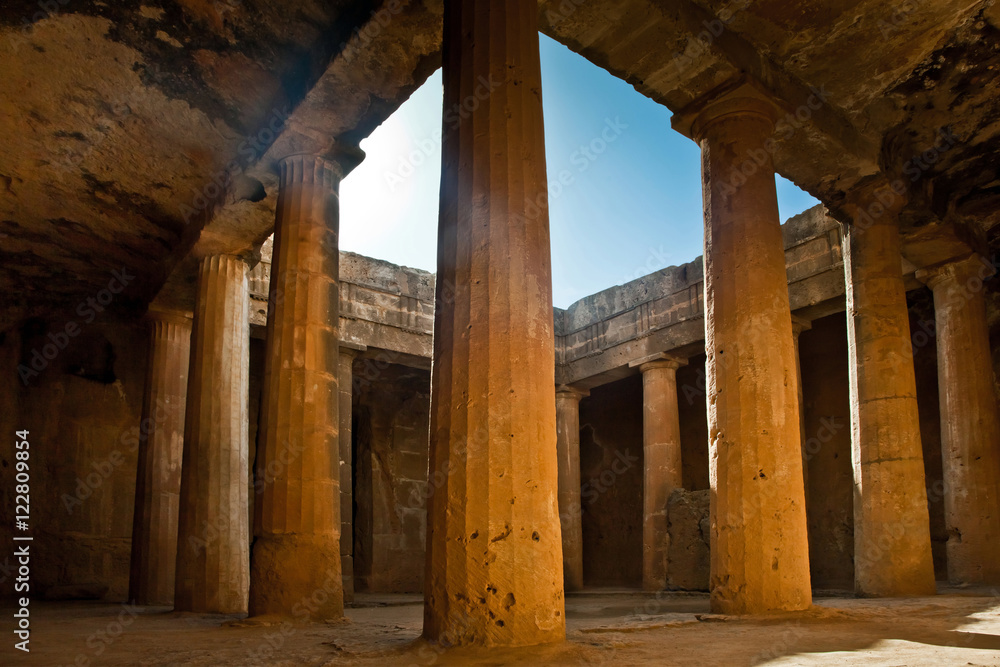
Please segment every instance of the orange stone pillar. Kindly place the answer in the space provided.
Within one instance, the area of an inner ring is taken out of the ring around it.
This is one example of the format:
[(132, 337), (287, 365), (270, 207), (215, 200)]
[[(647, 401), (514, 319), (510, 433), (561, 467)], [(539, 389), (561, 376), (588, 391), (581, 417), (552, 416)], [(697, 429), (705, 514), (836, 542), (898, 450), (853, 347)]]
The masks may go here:
[(150, 346), (140, 433), (130, 571), (129, 600), (142, 605), (169, 605), (173, 603), (174, 595), (178, 526), (178, 515), (186, 399), (190, 356), (192, 324), (190, 315), (151, 310), (147, 317), (150, 323)]
[(1000, 456), (1000, 417), (995, 396), (983, 281), (994, 273), (993, 267), (982, 257), (974, 256), (917, 274), (933, 290), (936, 319), (939, 394), (942, 434), (945, 516), (948, 530), (947, 555), (949, 581), (956, 584), (1000, 584)]
[(175, 610), (197, 612), (239, 613), (247, 611), (249, 557), (248, 494), (248, 428), (249, 316), (248, 265), (240, 258), (227, 254), (203, 258), (199, 271), (188, 384), (180, 498), (175, 591)]
[[(887, 190), (856, 192), (844, 206), (854, 223), (845, 226), (844, 255), (847, 286), (847, 310), (854, 480), (855, 587), (858, 595), (878, 597), (933, 594), (935, 590), (927, 502), (908, 314), (902, 272), (901, 243), (897, 215), (903, 201)], [(887, 209), (883, 202), (895, 202), (895, 207)]]
[(281, 161), (269, 300), (264, 394), (262, 399), (261, 442), (257, 462), (257, 478), (267, 474), (256, 502), (250, 588), (250, 616), (279, 616), (318, 621), (339, 618), (344, 613), (340, 537), (341, 524), (339, 416), (340, 394), (337, 383), (340, 370), (339, 314), (339, 228), (338, 189), (340, 180), (361, 160), (355, 152), (344, 152), (331, 159), (309, 155), (294, 155)]
[(711, 487), (711, 605), (714, 612), (740, 614), (803, 609), (811, 606), (811, 594), (802, 467), (798, 387), (782, 234), (777, 206), (775, 176), (769, 146), (775, 110), (770, 101), (748, 84), (743, 84), (698, 105), (690, 132), (701, 144), (706, 233), (705, 248), (706, 337)]
[(342, 341), (339, 356), (339, 444), (340, 454), (339, 469), (341, 522), (340, 537), (340, 546), (344, 602), (352, 602), (354, 598), (353, 538), (353, 466), (352, 443), (353, 377), (353, 361), (363, 350), (365, 346), (349, 347)]
[(429, 499), (424, 634), (430, 641), (497, 646), (528, 645), (565, 639), (561, 534), (558, 514), (553, 315), (538, 33), (538, 4), (532, 0), (450, 0), (445, 4), (443, 60), (445, 109), (464, 108), (465, 118), (444, 118), (430, 436), (431, 470), (445, 470), (446, 480)]
[(583, 589), (583, 549), (580, 458), (580, 430), (579, 403), (582, 398), (589, 396), (589, 392), (579, 390), (561, 384), (556, 391), (556, 413), (558, 468), (558, 500), (562, 538), (564, 585), (565, 591), (578, 591)]
[(683, 487), (679, 415), (676, 381), (676, 372), (686, 361), (659, 354), (652, 359), (643, 359), (629, 364), (638, 367), (642, 374), (643, 386), (643, 589), (647, 591), (660, 591), (666, 589), (669, 540), (667, 518), (667, 503), (672, 492)]

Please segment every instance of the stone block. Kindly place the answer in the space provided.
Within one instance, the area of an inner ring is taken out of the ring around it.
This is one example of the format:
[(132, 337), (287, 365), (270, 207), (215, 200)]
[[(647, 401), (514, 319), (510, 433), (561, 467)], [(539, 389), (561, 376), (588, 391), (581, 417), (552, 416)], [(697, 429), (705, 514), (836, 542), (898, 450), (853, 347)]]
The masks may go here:
[(677, 489), (670, 495), (667, 508), (668, 536), (668, 553), (667, 588), (673, 590), (709, 591), (710, 547), (710, 520), (709, 516), (710, 490), (692, 491)]

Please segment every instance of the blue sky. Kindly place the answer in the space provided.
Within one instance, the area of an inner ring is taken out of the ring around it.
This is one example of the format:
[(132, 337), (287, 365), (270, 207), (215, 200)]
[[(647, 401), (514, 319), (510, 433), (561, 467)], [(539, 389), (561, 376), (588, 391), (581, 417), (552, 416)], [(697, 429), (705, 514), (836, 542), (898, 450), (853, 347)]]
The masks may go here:
[[(670, 129), (670, 111), (636, 92), (632, 87), (545, 36), (540, 35), (552, 247), (554, 304), (562, 308), (585, 296), (669, 266), (686, 263), (702, 254), (703, 228), (698, 145)], [(440, 177), (440, 139), (443, 92), (440, 70), (362, 144), (368, 158), (341, 183), (341, 249), (433, 272), (436, 267), (436, 234)], [(777, 191), (782, 221), (819, 202), (779, 176)], [(551, 184), (561, 176), (567, 184), (559, 193)]]

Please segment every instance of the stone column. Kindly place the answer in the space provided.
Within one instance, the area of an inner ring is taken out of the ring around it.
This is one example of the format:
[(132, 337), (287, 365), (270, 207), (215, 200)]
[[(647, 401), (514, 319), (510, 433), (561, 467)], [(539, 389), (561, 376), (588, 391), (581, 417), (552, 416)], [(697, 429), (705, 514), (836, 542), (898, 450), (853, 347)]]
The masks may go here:
[(562, 538), (564, 585), (565, 591), (578, 591), (583, 589), (583, 559), (580, 454), (580, 430), (579, 403), (582, 398), (589, 396), (589, 392), (580, 390), (561, 384), (556, 390), (556, 416), (558, 471), (558, 500)]
[(177, 549), (178, 514), (185, 413), (191, 343), (192, 322), (190, 314), (149, 310), (148, 318), (150, 325), (149, 362), (147, 370), (140, 435), (130, 571), (129, 600), (142, 605), (171, 605), (174, 599), (175, 571)]
[(175, 593), (175, 610), (197, 612), (240, 613), (247, 611), (249, 534), (247, 501), (248, 435), (249, 311), (248, 266), (242, 259), (228, 254), (203, 258), (199, 270), (187, 395), (180, 498)]
[[(448, 470), (446, 481), (429, 499), (424, 634), (430, 640), (455, 644), (528, 645), (565, 639), (561, 534), (558, 516), (553, 313), (538, 37), (538, 6), (535, 0), (451, 0), (445, 4), (443, 54), (445, 106), (430, 430), (431, 470)], [(465, 118), (450, 117), (457, 108), (464, 109)]]
[(794, 354), (798, 387), (799, 420), (803, 471), (803, 482), (804, 488), (808, 488), (808, 464), (806, 447), (807, 437), (805, 431), (805, 424), (806, 420), (804, 400), (804, 392), (802, 384), (802, 378), (800, 348), (800, 336), (802, 332), (811, 329), (811, 322), (796, 315), (792, 315), (792, 327), (794, 346)]
[(687, 362), (663, 353), (629, 363), (630, 367), (639, 367), (643, 381), (643, 589), (647, 591), (663, 591), (667, 584), (667, 557), (669, 545), (667, 518), (667, 504), (672, 491), (683, 486), (680, 431), (676, 381), (676, 370)]
[(341, 341), (339, 353), (339, 447), (340, 453), (339, 470), (341, 522), (340, 537), (340, 548), (344, 597), (345, 604), (354, 600), (353, 539), (353, 466), (352, 443), (353, 379), (353, 361), (366, 347)]
[(945, 514), (948, 531), (947, 554), (949, 580), (955, 584), (1000, 584), (1000, 559), (997, 554), (1000, 543), (1000, 416), (995, 395), (983, 281), (994, 273), (994, 268), (983, 258), (976, 255), (916, 274), (933, 290), (936, 320), (939, 398), (940, 404), (945, 495)]
[(855, 584), (858, 595), (875, 597), (934, 594), (935, 587), (910, 331), (902, 272), (901, 244), (897, 214), (903, 203), (899, 196), (884, 188), (855, 191), (844, 206), (854, 222), (845, 228), (844, 255), (847, 290), (847, 311), (854, 481)]
[(257, 462), (257, 479), (266, 474), (256, 501), (250, 589), (250, 614), (255, 617), (278, 616), (317, 621), (338, 618), (344, 614), (340, 543), (339, 422), (339, 228), (338, 189), (340, 180), (361, 160), (356, 151), (339, 153), (331, 159), (309, 155), (293, 155), (281, 161), (270, 289), (260, 447)]
[[(745, 82), (695, 107), (689, 131), (701, 143), (706, 236), (705, 245), (706, 337), (711, 488), (711, 605), (714, 612), (739, 614), (804, 609), (811, 605), (811, 594), (801, 452), (798, 391), (783, 241), (777, 205), (774, 168), (769, 148), (775, 109), (765, 94)], [(675, 126), (684, 124), (687, 113), (675, 118)]]

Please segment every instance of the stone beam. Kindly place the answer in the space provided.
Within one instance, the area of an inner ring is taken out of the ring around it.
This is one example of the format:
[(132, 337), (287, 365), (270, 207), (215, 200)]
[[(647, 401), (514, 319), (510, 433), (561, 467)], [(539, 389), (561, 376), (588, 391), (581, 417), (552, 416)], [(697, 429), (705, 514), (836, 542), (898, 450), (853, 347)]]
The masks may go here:
[[(635, 372), (627, 370), (629, 363), (665, 349), (680, 355), (697, 354), (704, 350), (704, 283), (701, 259), (679, 267), (671, 267), (623, 286), (615, 287), (577, 302), (570, 309), (557, 311), (557, 347), (561, 353), (556, 378), (562, 384), (571, 383), (588, 389)], [(834, 312), (843, 310), (844, 285), (839, 224), (817, 207), (792, 219), (782, 227), (789, 295), (793, 311), (822, 308)], [(646, 301), (634, 305), (640, 295), (645, 295)]]

